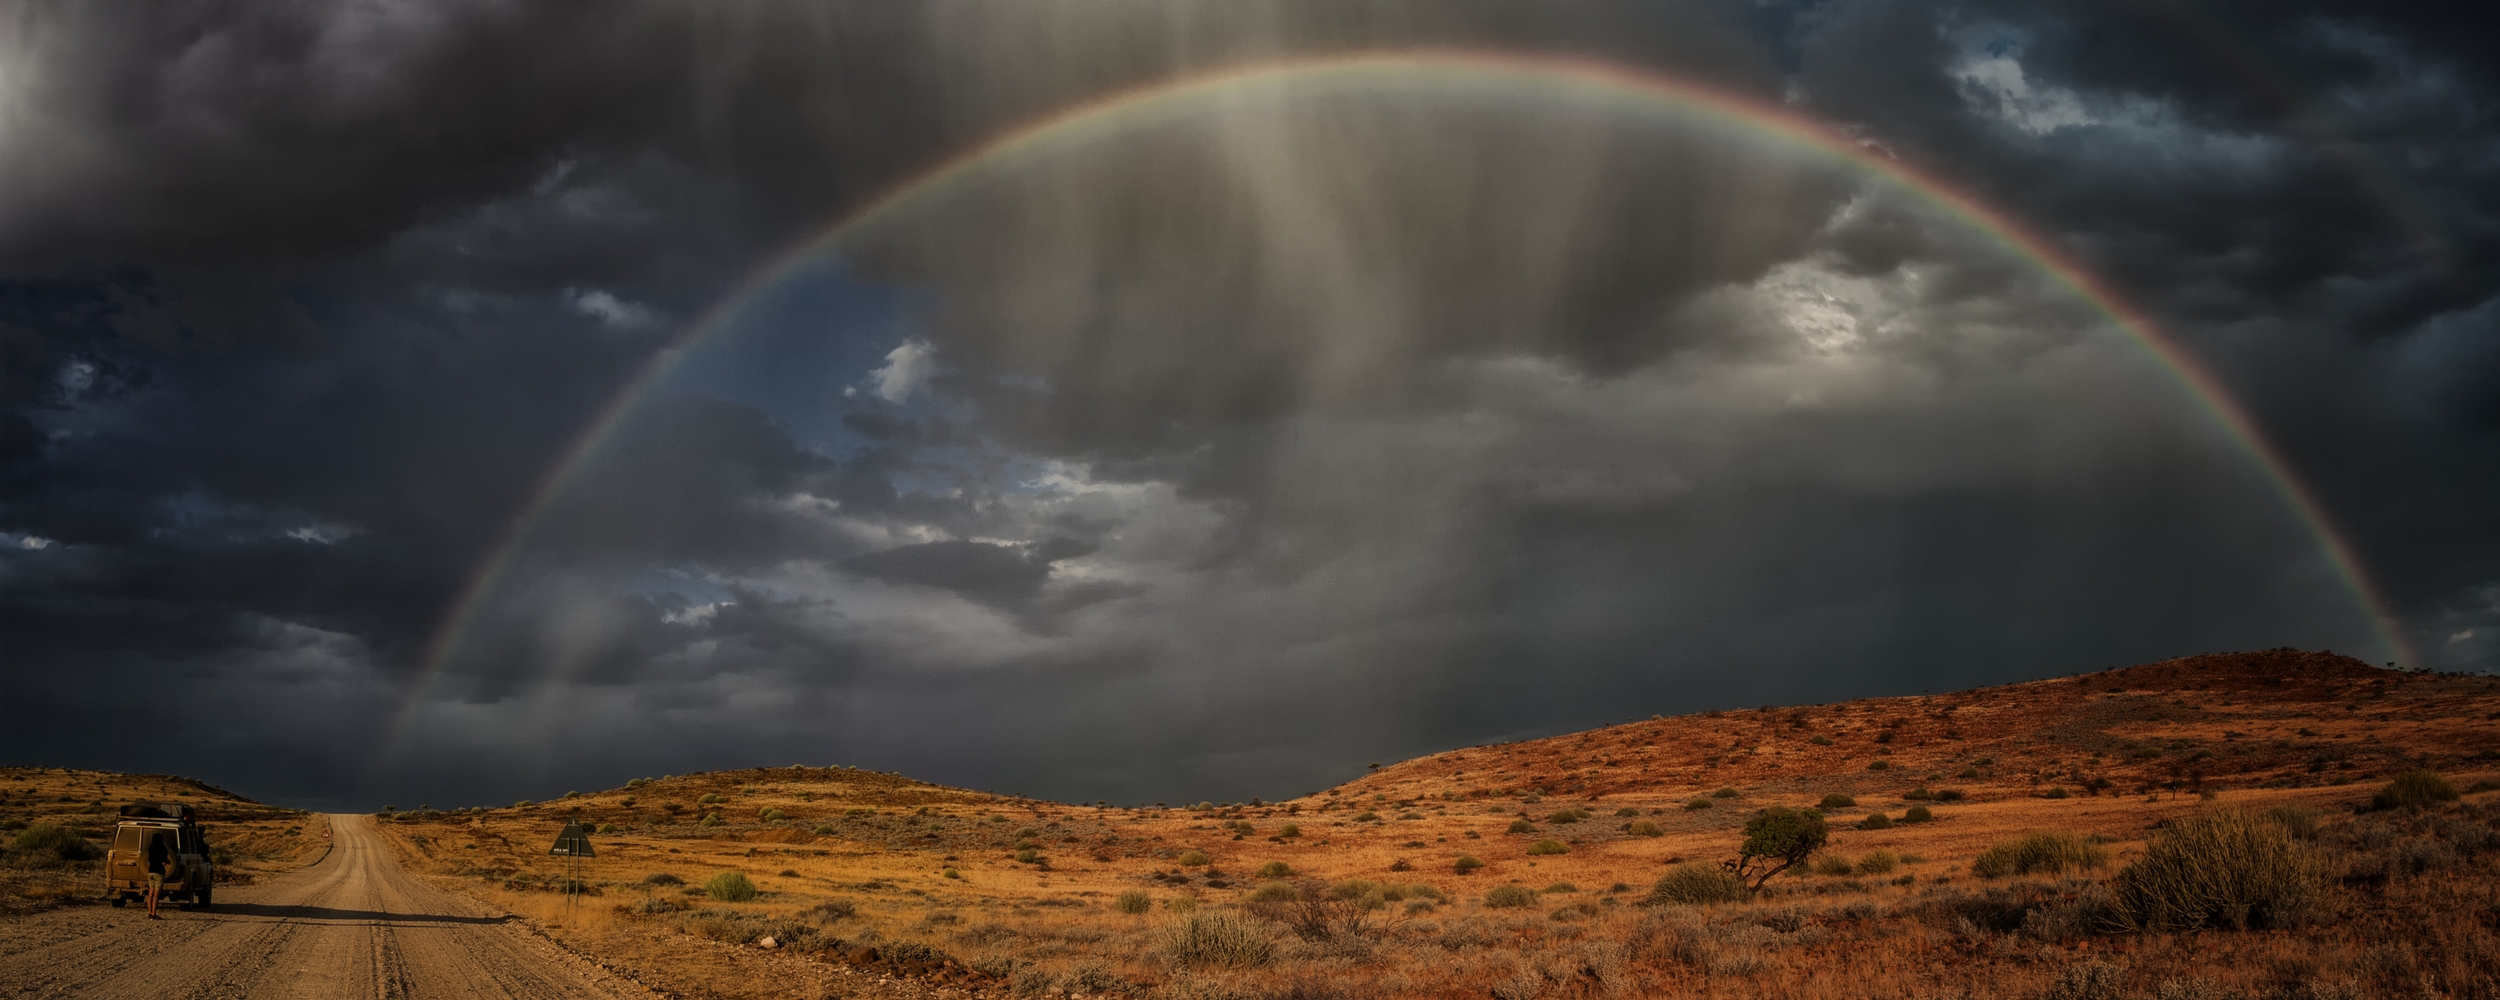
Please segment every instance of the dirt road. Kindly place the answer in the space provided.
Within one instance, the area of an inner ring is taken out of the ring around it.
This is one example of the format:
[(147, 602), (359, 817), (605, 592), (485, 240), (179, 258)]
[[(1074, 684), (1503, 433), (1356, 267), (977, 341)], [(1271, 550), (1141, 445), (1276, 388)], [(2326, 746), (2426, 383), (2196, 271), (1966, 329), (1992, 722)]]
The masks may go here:
[(161, 922), (146, 920), (143, 908), (71, 907), (0, 923), (0, 998), (353, 998), (649, 998), (654, 995), (557, 948), (481, 905), (419, 883), (402, 872), (389, 846), (363, 816), (329, 816), (335, 847), (319, 863), (253, 886), (219, 886), (211, 911), (190, 913), (165, 905)]

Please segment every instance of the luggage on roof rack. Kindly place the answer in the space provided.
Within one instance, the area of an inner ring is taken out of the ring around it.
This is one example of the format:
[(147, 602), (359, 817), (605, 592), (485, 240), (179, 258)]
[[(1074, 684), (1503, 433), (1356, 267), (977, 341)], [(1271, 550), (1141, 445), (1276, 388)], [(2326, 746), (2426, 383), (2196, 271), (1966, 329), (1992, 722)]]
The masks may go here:
[(194, 819), (193, 807), (186, 804), (174, 804), (151, 802), (141, 802), (121, 806), (118, 813), (125, 818), (155, 818), (170, 819), (188, 822)]

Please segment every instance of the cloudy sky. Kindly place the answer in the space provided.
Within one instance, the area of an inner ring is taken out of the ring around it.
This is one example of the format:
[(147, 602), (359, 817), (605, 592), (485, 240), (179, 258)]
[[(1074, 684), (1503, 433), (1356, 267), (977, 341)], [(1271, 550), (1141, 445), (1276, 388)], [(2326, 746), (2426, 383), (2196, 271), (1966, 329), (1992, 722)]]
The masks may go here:
[[(23, 3), (0, 19), (0, 760), (192, 774), (268, 800), (331, 807), (499, 802), (712, 767), (839, 762), (998, 791), (1123, 802), (1292, 796), (1411, 754), (1675, 712), (1958, 688), (2217, 650), (2296, 645), (2450, 671), (2500, 668), (2500, 32), (2427, 4), (2232, 2), (1067, 2), (476, 3)], [(2163, 329), (2280, 458), (2288, 485), (2171, 366), (2007, 236), (2042, 239)], [(1681, 104), (1609, 98), (1539, 80), (1598, 67), (1783, 110), (1858, 156)], [(966, 161), (961, 154), (1067, 109), (1245, 68), (1246, 76)], [(1340, 75), (1276, 68), (1418, 50), (1548, 68)], [(1932, 176), (2006, 222), (1994, 232), (1894, 176)]]

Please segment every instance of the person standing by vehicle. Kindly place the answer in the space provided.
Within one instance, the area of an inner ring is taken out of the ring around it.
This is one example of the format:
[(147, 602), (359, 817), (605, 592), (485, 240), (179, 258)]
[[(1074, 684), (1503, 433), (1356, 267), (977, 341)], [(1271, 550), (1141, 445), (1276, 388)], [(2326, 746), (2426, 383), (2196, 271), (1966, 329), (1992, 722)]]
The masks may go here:
[(172, 879), (176, 872), (178, 863), (167, 844), (168, 838), (160, 834), (149, 837), (146, 860), (148, 876), (147, 909), (147, 919), (161, 919), (157, 909), (163, 883)]

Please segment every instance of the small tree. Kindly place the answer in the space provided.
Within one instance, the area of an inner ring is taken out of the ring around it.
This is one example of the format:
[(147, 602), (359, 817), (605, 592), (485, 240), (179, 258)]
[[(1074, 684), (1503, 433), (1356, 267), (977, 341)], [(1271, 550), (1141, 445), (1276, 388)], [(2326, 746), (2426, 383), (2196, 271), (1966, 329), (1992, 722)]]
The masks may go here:
[(1804, 860), (1828, 841), (1828, 827), (1821, 813), (1813, 809), (1795, 810), (1773, 805), (1761, 810), (1744, 825), (1745, 837), (1736, 860), (1725, 864), (1728, 870), (1749, 883), (1748, 892), (1757, 892), (1771, 878)]

